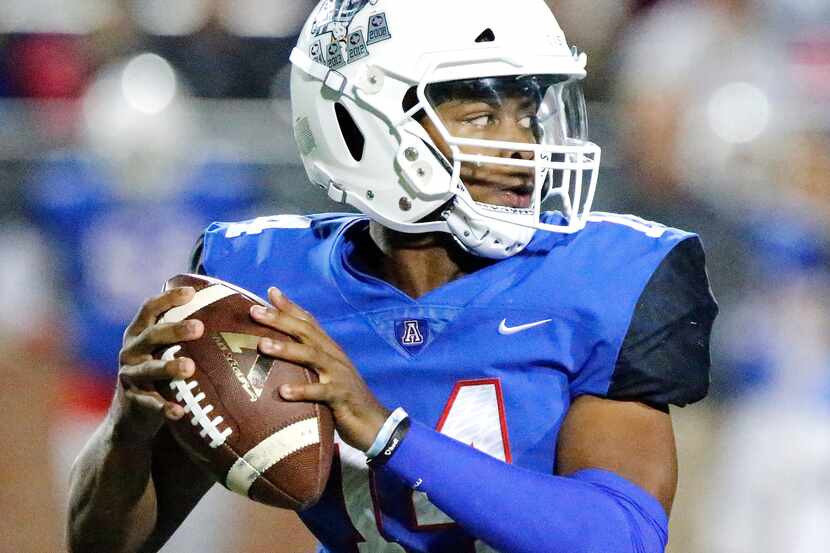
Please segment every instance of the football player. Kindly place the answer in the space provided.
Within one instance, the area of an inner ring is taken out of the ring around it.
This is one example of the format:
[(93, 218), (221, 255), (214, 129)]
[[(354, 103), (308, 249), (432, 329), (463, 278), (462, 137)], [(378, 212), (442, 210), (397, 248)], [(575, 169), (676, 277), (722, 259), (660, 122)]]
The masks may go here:
[[(251, 310), (256, 321), (297, 338), (293, 343), (259, 342), (261, 353), (306, 365), (319, 373), (320, 383), (280, 388), (285, 400), (323, 402), (334, 411), (340, 449), (322, 500), (300, 515), (326, 552), (657, 552), (664, 551), (677, 471), (669, 404), (683, 406), (705, 397), (708, 385), (709, 335), (717, 309), (709, 288), (700, 241), (695, 235), (631, 217), (591, 212), (601, 150), (587, 139), (584, 104), (578, 82), (585, 76), (586, 56), (571, 49), (544, 1), (526, 0), (508, 5), (498, 0), (397, 2), (324, 0), (310, 17), (291, 57), (295, 135), (311, 182), (364, 215), (283, 216), (209, 226), (198, 246), (193, 269), (268, 296), (273, 306)], [(213, 483), (174, 444), (162, 421), (184, 417), (184, 409), (152, 392), (152, 381), (192, 375), (192, 360), (158, 361), (150, 354), (162, 346), (200, 337), (202, 323), (156, 324), (160, 314), (193, 298), (193, 289), (175, 289), (146, 302), (126, 332), (116, 395), (108, 417), (75, 464), (69, 523), (70, 541), (74, 551), (157, 551)], [(546, 198), (559, 198), (560, 211), (542, 211)]]

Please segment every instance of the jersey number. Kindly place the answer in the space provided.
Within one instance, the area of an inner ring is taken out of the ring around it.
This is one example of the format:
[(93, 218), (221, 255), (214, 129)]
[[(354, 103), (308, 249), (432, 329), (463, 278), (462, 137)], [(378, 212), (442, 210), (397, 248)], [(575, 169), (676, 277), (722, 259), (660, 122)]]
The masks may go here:
[(305, 229), (310, 228), (311, 220), (307, 217), (296, 215), (277, 215), (275, 216), (261, 217), (252, 220), (228, 225), (225, 234), (225, 238), (236, 238), (243, 235), (257, 235), (268, 229)]
[[(413, 521), (414, 531), (430, 530), (462, 533), (457, 524), (428, 500), (426, 494), (406, 489), (386, 493), (384, 488), (365, 468), (364, 454), (339, 441), (340, 463), (331, 470), (341, 470), (346, 512), (362, 540), (355, 544), (358, 552), (405, 553), (405, 549), (392, 541), (384, 525), (400, 525), (397, 521), (386, 520), (384, 513), (400, 513), (408, 511), (410, 516), (396, 518)], [(469, 445), (510, 464), (511, 458), (501, 387), (498, 379), (458, 381), (446, 404), (442, 415), (436, 426), (437, 431)], [(482, 553), (494, 551), (482, 543), (466, 538), (460, 553)], [(374, 518), (365, 516), (366, 512), (374, 512)]]

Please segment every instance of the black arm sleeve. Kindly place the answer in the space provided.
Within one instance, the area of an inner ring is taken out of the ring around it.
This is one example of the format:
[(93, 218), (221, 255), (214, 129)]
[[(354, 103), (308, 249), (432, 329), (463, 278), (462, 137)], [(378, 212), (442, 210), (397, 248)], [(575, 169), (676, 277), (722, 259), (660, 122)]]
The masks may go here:
[(709, 342), (712, 325), (719, 309), (710, 288), (705, 266), (705, 256), (699, 239), (695, 237), (681, 242), (666, 257), (653, 275), (640, 297), (618, 357), (607, 398), (639, 401), (658, 406), (674, 405), (683, 406), (703, 399), (708, 392), (710, 363)]
[(189, 272), (194, 274), (207, 275), (203, 264), (204, 240), (204, 234), (200, 235), (193, 248), (191, 255)]

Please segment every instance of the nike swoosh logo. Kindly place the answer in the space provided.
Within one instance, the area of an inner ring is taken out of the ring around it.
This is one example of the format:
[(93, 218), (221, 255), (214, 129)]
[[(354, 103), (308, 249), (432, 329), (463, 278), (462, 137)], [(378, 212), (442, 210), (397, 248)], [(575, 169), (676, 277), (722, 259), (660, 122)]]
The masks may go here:
[(503, 319), (500, 324), (498, 329), (500, 334), (505, 335), (512, 335), (532, 328), (546, 324), (552, 321), (552, 319), (547, 319), (521, 325), (511, 327), (507, 325), (506, 319)]

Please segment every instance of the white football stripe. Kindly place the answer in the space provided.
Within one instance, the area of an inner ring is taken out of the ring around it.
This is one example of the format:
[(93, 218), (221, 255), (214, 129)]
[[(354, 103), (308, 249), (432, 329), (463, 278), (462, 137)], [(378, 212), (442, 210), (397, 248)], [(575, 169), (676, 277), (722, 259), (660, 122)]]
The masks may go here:
[(219, 284), (215, 284), (196, 292), (192, 300), (184, 305), (173, 308), (167, 311), (160, 321), (162, 323), (173, 323), (182, 321), (203, 308), (213, 303), (236, 293), (236, 291), (226, 286)]
[(305, 447), (319, 443), (320, 439), (318, 421), (316, 417), (294, 423), (276, 432), (261, 442), (242, 457), (238, 459), (230, 469), (226, 478), (226, 486), (231, 490), (247, 497), (250, 488), (255, 480), (272, 466), (291, 454)]

